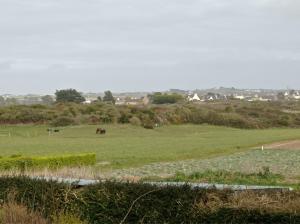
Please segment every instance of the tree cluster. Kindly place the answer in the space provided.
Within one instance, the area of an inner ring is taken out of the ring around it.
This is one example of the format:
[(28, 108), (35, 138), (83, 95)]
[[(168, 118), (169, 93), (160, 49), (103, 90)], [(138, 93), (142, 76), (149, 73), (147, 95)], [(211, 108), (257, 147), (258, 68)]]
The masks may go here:
[(156, 93), (150, 96), (153, 104), (173, 104), (178, 103), (178, 102), (183, 100), (183, 96), (175, 93), (171, 94), (169, 94), (165, 93), (165, 94), (160, 93)]

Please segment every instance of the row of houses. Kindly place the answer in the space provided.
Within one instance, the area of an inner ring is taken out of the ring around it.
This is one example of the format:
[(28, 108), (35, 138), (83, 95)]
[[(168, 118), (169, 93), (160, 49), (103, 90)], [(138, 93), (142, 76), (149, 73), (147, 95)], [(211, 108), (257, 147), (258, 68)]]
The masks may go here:
[[(187, 96), (187, 101), (192, 102), (196, 102), (219, 101), (224, 101), (232, 99), (239, 100), (247, 101), (250, 102), (257, 101), (266, 102), (271, 101), (275, 101), (280, 99), (280, 93), (276, 94), (250, 94), (246, 92), (245, 94), (237, 94), (227, 95), (218, 93), (214, 93), (211, 92), (201, 95), (197, 93), (189, 93)], [(150, 104), (150, 99), (148, 96), (140, 97), (131, 97), (128, 96), (124, 97), (116, 97), (116, 105), (130, 105), (134, 106), (139, 105), (146, 105)], [(289, 91), (291, 92), (287, 92), (283, 93), (284, 97), (284, 99), (289, 100), (300, 100), (300, 92), (298, 91)], [(92, 102), (89, 99), (88, 103)]]
[(212, 93), (208, 93), (204, 95), (200, 96), (196, 93), (195, 93), (191, 95), (188, 95), (187, 100), (191, 102), (196, 101), (200, 101), (202, 102), (207, 101), (222, 100), (226, 100), (228, 99), (226, 95), (222, 95), (217, 93), (218, 94)]
[(276, 94), (237, 94), (225, 95), (217, 93), (207, 93), (203, 95), (201, 95), (200, 97), (198, 93), (191, 93), (187, 96), (187, 100), (190, 102), (203, 102), (208, 101), (223, 100), (227, 100), (231, 99), (248, 101), (249, 102), (256, 101), (260, 101), (264, 102), (280, 100), (300, 100), (300, 92), (298, 91), (293, 91), (280, 92)]
[(287, 92), (289, 91), (284, 92), (284, 94), (283, 94), (285, 99), (291, 99), (300, 100), (300, 93), (299, 91), (291, 90), (292, 91)]
[[(288, 100), (300, 100), (300, 91), (295, 90), (276, 92), (260, 92), (240, 91), (235, 93), (221, 92), (217, 93), (209, 92), (181, 92), (173, 90), (170, 94), (174, 93), (182, 95), (186, 98), (187, 101), (192, 102), (218, 101), (224, 101), (232, 99), (247, 101), (265, 101)], [(151, 103), (147, 93), (133, 94), (133, 96), (129, 94), (118, 94), (115, 98), (116, 100), (115, 105), (130, 105), (134, 106), (139, 105), (147, 105)], [(0, 101), (1, 105), (1, 98), (3, 102), (8, 102), (27, 105), (36, 104), (42, 104), (44, 100), (41, 96), (36, 95), (16, 96), (7, 94), (1, 96)], [(93, 94), (88, 94), (84, 96), (86, 100), (83, 104), (90, 104), (97, 100), (99, 95)], [(53, 101), (55, 100), (55, 96), (51, 96)]]

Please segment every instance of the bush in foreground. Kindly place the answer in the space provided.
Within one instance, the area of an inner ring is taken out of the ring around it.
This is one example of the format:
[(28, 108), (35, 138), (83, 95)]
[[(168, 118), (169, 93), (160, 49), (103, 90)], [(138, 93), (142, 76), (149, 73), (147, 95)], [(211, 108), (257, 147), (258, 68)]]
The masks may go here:
[(161, 188), (145, 184), (140, 184), (107, 182), (94, 185), (79, 189), (62, 183), (57, 183), (52, 181), (48, 182), (43, 180), (34, 180), (24, 177), (7, 178), (3, 177), (0, 180), (0, 200), (6, 201), (11, 191), (13, 191), (17, 202), (21, 202), (27, 206), (29, 210), (40, 212), (46, 218), (56, 217), (61, 214), (77, 214), (82, 220), (86, 220), (90, 223), (194, 223), (300, 223), (300, 192), (247, 192), (235, 193), (231, 191), (225, 191), (192, 189), (188, 186), (180, 187), (165, 187)]

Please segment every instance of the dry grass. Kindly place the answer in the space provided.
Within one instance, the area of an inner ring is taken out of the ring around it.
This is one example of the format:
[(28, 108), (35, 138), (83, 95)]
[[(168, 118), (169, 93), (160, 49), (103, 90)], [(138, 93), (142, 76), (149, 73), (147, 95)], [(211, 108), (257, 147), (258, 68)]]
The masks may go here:
[(232, 203), (233, 207), (238, 208), (246, 209), (250, 210), (257, 209), (261, 211), (266, 211), (274, 213), (283, 213), (296, 214), (300, 214), (300, 194), (294, 195), (284, 193), (262, 194), (262, 195), (252, 192), (242, 192), (242, 193), (234, 195), (232, 199)]
[(24, 206), (17, 204), (13, 202), (10, 202), (0, 207), (1, 212), (0, 221), (1, 224), (48, 224), (47, 220), (43, 218), (40, 214), (34, 212), (28, 211), (28, 209)]
[(248, 210), (248, 211), (255, 210), (262, 212), (275, 213), (300, 214), (300, 193), (274, 193), (261, 193), (250, 191), (241, 192), (228, 194), (228, 198), (222, 198), (218, 193), (214, 193), (208, 194), (207, 198), (202, 199), (195, 204), (195, 208), (200, 212), (213, 213), (223, 208), (237, 209)]

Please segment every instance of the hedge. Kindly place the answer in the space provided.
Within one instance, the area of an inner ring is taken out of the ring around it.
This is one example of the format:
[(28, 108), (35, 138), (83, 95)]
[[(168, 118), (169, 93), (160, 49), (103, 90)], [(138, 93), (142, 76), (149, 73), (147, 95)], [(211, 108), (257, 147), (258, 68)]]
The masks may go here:
[[(81, 219), (93, 224), (100, 223), (110, 224), (121, 223), (147, 223), (152, 224), (159, 223), (300, 223), (300, 192), (279, 192), (275, 193), (259, 192), (239, 193), (240, 195), (231, 191), (225, 191), (193, 189), (187, 186), (179, 187), (166, 187), (160, 188), (145, 184), (131, 183), (104, 182), (79, 189), (75, 187), (62, 183), (57, 183), (53, 181), (35, 180), (25, 177), (0, 177), (0, 201), (6, 202), (11, 199), (13, 194), (14, 200), (25, 205), (30, 209), (41, 212), (47, 219), (62, 213), (79, 215)], [(252, 202), (245, 207), (245, 201)], [(265, 203), (267, 198), (270, 203)]]
[(33, 169), (46, 168), (54, 169), (63, 167), (82, 166), (95, 165), (96, 161), (96, 154), (89, 154), (67, 155), (62, 156), (44, 157), (32, 157), (14, 156), (7, 158), (0, 158), (0, 170), (10, 170), (14, 169), (21, 170)]

